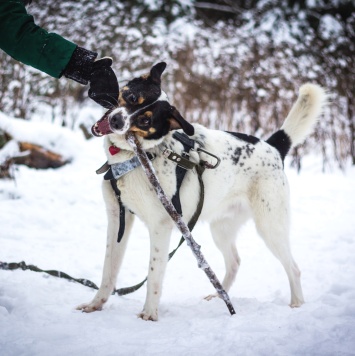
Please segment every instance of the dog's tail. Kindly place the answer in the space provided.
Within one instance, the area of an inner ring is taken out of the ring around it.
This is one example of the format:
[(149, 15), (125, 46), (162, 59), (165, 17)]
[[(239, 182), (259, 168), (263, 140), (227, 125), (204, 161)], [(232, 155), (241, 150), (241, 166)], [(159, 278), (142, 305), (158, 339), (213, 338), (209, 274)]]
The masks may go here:
[(308, 83), (301, 86), (299, 90), (299, 96), (296, 102), (293, 106), (281, 128), (270, 137), (266, 142), (278, 150), (283, 160), (291, 148), (303, 142), (307, 136), (311, 133), (321, 114), (327, 102), (327, 95), (324, 89), (317, 85)]

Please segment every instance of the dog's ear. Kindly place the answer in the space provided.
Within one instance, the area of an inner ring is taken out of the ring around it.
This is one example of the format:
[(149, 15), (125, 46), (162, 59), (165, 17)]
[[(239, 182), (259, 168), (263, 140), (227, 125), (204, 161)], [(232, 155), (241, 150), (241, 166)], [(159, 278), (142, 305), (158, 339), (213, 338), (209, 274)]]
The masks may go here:
[(150, 71), (150, 76), (154, 83), (161, 85), (161, 76), (164, 71), (166, 67), (166, 63), (165, 62), (161, 62), (155, 65), (154, 65)]
[(187, 135), (192, 136), (194, 133), (194, 127), (188, 122), (184, 119), (177, 109), (173, 106), (171, 106), (171, 117), (169, 118), (170, 126), (170, 130), (172, 130), (183, 129), (183, 130)]

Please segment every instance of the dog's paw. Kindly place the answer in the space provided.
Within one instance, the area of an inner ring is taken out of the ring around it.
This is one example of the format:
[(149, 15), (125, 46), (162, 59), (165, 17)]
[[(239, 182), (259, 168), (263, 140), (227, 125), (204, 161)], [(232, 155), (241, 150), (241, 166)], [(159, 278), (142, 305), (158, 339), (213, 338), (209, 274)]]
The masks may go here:
[(301, 301), (292, 302), (288, 305), (292, 308), (298, 308), (302, 306), (305, 302), (303, 300)]
[(213, 299), (214, 298), (219, 297), (221, 296), (217, 293), (209, 295), (203, 298), (208, 301), (209, 301)]
[(137, 317), (143, 319), (141, 320), (150, 321), (158, 321), (158, 314), (156, 310), (154, 313), (149, 313), (143, 310), (142, 312), (137, 315)]
[(101, 302), (100, 303), (94, 302), (90, 302), (92, 303), (85, 303), (80, 305), (76, 307), (76, 310), (81, 310), (82, 312), (89, 313), (96, 311), (98, 311), (102, 310), (103, 304), (105, 303)]

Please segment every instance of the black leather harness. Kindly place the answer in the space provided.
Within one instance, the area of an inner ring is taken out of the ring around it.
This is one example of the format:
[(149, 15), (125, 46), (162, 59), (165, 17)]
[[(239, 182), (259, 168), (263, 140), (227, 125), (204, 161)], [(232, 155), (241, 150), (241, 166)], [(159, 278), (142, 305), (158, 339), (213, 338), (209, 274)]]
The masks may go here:
[[(116, 196), (119, 206), (119, 219), (120, 223), (119, 228), (117, 242), (121, 242), (125, 229), (125, 207), (121, 199), (121, 193), (117, 185), (117, 180), (125, 174), (139, 166), (138, 162), (139, 162), (137, 157), (132, 158), (134, 159), (129, 160), (129, 168), (119, 170), (119, 166), (111, 165), (106, 164), (97, 171), (98, 174), (103, 173), (102, 169), (104, 166), (108, 168), (104, 176), (104, 180), (109, 180), (112, 187)], [(153, 160), (155, 156), (147, 152), (148, 159)]]
[[(179, 214), (182, 215), (182, 210), (180, 198), (180, 189), (183, 181), (186, 174), (187, 170), (186, 166), (183, 166), (177, 162), (176, 171), (176, 191), (172, 199), (172, 203)], [(178, 132), (174, 132), (173, 137), (179, 141), (180, 141), (183, 146), (182, 158), (186, 159), (190, 163), (189, 159), (190, 155), (189, 153), (191, 149), (194, 149), (195, 145), (195, 141), (191, 139), (186, 135)]]
[[(180, 189), (187, 171), (187, 170), (199, 167), (197, 173), (202, 175), (204, 169), (203, 165), (200, 166), (194, 163), (189, 160), (191, 150), (194, 149), (196, 141), (191, 139), (185, 134), (176, 131), (172, 136), (183, 145), (183, 151), (180, 155), (168, 149), (163, 152), (164, 156), (177, 164), (176, 169), (176, 191), (172, 199), (172, 203), (179, 214), (182, 215), (182, 210), (180, 198)], [(120, 223), (119, 228), (117, 242), (121, 242), (125, 229), (125, 207), (121, 199), (121, 193), (117, 185), (117, 180), (124, 175), (140, 165), (137, 157), (133, 157), (132, 159), (118, 164), (110, 165), (106, 162), (101, 168), (96, 171), (97, 174), (105, 173), (104, 178), (105, 180), (109, 180), (118, 202), (119, 206), (119, 219)], [(203, 198), (200, 193), (200, 202), (202, 198), (202, 202), (197, 205), (202, 207), (198, 214), (199, 216), (202, 209), (203, 203)], [(148, 153), (146, 154), (150, 160), (154, 160), (155, 155)], [(199, 179), (200, 185), (200, 192), (202, 191), (201, 184), (203, 184), (202, 179)]]

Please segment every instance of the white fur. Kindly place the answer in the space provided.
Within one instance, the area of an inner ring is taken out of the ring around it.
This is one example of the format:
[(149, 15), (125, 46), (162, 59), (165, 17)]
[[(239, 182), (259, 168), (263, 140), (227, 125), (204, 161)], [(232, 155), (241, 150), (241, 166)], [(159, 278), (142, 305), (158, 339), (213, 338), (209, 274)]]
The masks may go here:
[[(304, 302), (300, 279), (300, 271), (292, 256), (289, 241), (289, 189), (279, 152), (263, 140), (255, 144), (248, 143), (222, 131), (208, 129), (195, 123), (195, 139), (207, 150), (221, 158), (221, 164), (214, 170), (206, 169), (203, 175), (205, 190), (205, 200), (200, 219), (209, 221), (214, 241), (224, 257), (226, 272), (222, 285), (228, 291), (234, 280), (240, 264), (240, 260), (235, 244), (236, 235), (242, 224), (250, 218), (254, 219), (257, 230), (267, 246), (283, 266), (288, 277), (291, 291), (291, 307), (300, 307)], [(131, 211), (147, 225), (151, 242), (146, 301), (143, 310), (139, 315), (143, 320), (158, 320), (158, 307), (167, 260), (169, 244), (173, 223), (150, 186), (149, 182), (141, 167), (120, 178), (117, 182), (126, 211), (126, 229), (121, 243), (117, 243), (117, 233), (119, 226), (119, 210), (117, 201), (109, 182), (103, 181), (103, 193), (107, 209), (108, 222), (107, 237), (107, 246), (101, 286), (93, 300), (87, 304), (80, 305), (78, 309), (89, 312), (101, 309), (115, 287), (116, 279), (123, 257), (134, 217), (129, 211)], [(300, 95), (282, 127), (290, 137), (293, 145), (304, 140), (305, 136), (316, 121), (325, 99), (324, 91), (316, 86), (308, 84), (300, 89)], [(182, 147), (169, 133), (163, 140), (154, 141), (141, 139), (143, 148), (158, 155), (153, 163), (157, 176), (167, 196), (172, 197), (176, 189), (175, 164), (162, 156), (162, 150), (167, 147), (180, 154)], [(184, 221), (188, 221), (194, 212), (199, 198), (199, 186), (196, 173), (188, 171), (180, 191)], [(127, 160), (134, 155), (123, 135), (111, 134), (105, 138), (105, 149), (110, 164)], [(108, 147), (112, 144), (122, 148), (121, 152), (113, 157), (108, 152)], [(201, 158), (209, 160), (208, 156), (201, 154)]]
[(323, 88), (314, 84), (307, 83), (301, 86), (299, 90), (299, 97), (289, 113), (284, 123), (281, 128), (292, 138), (292, 145), (294, 146), (302, 143), (307, 136), (311, 133), (322, 111), (327, 100), (327, 96)]

